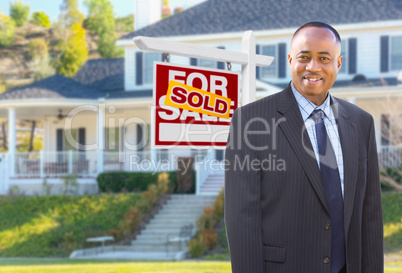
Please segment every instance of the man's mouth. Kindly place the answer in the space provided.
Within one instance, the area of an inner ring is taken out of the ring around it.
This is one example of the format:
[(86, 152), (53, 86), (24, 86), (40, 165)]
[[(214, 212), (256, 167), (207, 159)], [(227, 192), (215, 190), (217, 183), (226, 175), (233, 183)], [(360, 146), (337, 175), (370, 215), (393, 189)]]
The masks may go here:
[(324, 79), (321, 77), (311, 76), (313, 77), (308, 76), (304, 76), (303, 79), (303, 80), (307, 80), (308, 82), (315, 83), (320, 81)]

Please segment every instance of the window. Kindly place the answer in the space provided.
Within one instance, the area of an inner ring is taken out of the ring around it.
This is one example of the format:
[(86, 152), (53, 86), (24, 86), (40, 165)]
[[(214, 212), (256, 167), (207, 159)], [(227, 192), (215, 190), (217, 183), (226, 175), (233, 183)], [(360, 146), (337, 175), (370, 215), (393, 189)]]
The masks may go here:
[(70, 142), (67, 138), (68, 131), (72, 132), (71, 133), (72, 139), (73, 137), (73, 142), (76, 141), (74, 142), (80, 143), (79, 139), (78, 138), (78, 129), (71, 129), (69, 130), (65, 130), (65, 134), (62, 135), (64, 136), (63, 141), (64, 146), (63, 149), (65, 151), (77, 151), (77, 147), (76, 149), (73, 145), (75, 143), (70, 143)]
[(347, 67), (348, 67), (347, 45), (348, 47), (347, 39), (346, 41), (345, 39), (341, 41), (341, 56), (343, 56), (343, 60), (341, 68), (339, 72), (340, 73), (347, 73), (348, 71)]
[(144, 56), (144, 66), (143, 70), (144, 76), (144, 84), (152, 84), (153, 82), (153, 65), (154, 61), (160, 61), (160, 56), (162, 56), (158, 53), (145, 53)]
[(198, 60), (198, 66), (209, 68), (216, 68), (216, 62), (211, 60), (199, 59)]
[[(78, 144), (85, 145), (85, 128), (74, 128), (72, 129), (67, 130), (61, 129), (57, 129), (56, 132), (56, 150), (59, 151), (78, 151), (80, 150), (78, 146)], [(72, 138), (71, 140), (70, 138), (70, 134)], [(67, 139), (67, 135), (69, 136)]]
[(275, 58), (271, 65), (267, 67), (261, 67), (260, 77), (263, 79), (272, 78), (276, 78), (277, 76), (277, 62), (276, 45), (263, 45), (265, 46), (261, 46), (261, 54), (264, 55), (272, 56)]
[(392, 37), (391, 40), (391, 46), (390, 50), (391, 54), (391, 70), (402, 70), (402, 36), (397, 36), (399, 37)]

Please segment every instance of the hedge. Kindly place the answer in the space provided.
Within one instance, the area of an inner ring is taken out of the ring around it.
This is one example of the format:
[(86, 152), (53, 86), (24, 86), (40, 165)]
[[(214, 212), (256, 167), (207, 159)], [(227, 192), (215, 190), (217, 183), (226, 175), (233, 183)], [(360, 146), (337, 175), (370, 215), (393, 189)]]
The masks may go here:
[[(115, 193), (127, 191), (128, 192), (137, 192), (146, 190), (148, 186), (155, 183), (158, 176), (161, 172), (151, 173), (153, 172), (108, 172), (99, 174), (97, 178), (98, 187), (101, 192), (111, 192)], [(195, 193), (195, 175), (193, 172), (192, 179), (192, 185), (188, 190), (184, 192), (180, 192), (180, 188), (177, 183), (177, 171), (172, 171), (170, 172), (165, 172), (169, 174), (170, 186), (170, 192), (177, 193)]]

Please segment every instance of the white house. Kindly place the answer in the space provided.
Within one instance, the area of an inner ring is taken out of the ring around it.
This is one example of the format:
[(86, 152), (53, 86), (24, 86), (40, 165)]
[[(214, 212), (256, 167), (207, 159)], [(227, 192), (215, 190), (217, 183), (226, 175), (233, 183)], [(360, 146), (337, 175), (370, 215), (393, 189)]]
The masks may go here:
[[(142, 28), (119, 39), (116, 44), (125, 48), (125, 59), (89, 60), (72, 80), (58, 75), (0, 94), (0, 116), (9, 120), (9, 152), (0, 163), (0, 193), (7, 193), (9, 188), (16, 185), (28, 193), (37, 192), (46, 176), (49, 183), (59, 183), (61, 174), (78, 173), (80, 183), (87, 186), (87, 191), (95, 190), (95, 179), (98, 173), (111, 170), (126, 170), (135, 171), (146, 168), (135, 163), (137, 159), (148, 159), (148, 163), (160, 159), (169, 159), (172, 164), (166, 168), (174, 169), (176, 156), (193, 156), (201, 152), (193, 150), (151, 150), (149, 143), (150, 108), (152, 104), (153, 61), (163, 59), (160, 53), (140, 52), (131, 39), (136, 36), (147, 36), (232, 50), (241, 52), (241, 39), (245, 30), (253, 30), (257, 43), (257, 53), (276, 57), (274, 63), (269, 67), (257, 69), (257, 99), (277, 92), (287, 85), (291, 79), (287, 63), (287, 54), (290, 48), (291, 36), (298, 26), (309, 21), (323, 21), (332, 25), (341, 33), (344, 62), (336, 83), (330, 92), (334, 95), (354, 103), (372, 114), (375, 121), (380, 164), (390, 166), (401, 166), (401, 150), (402, 76), (402, 2), (397, 0), (343, 0), (339, 1), (285, 0), (280, 1), (270, 0), (210, 0), (169, 18)], [(44, 147), (41, 153), (15, 153), (15, 121), (21, 118), (42, 120), (44, 127)], [(226, 63), (176, 56), (171, 56), (170, 63), (226, 69)], [(142, 1), (143, 12), (156, 12), (151, 7), (153, 1)], [(211, 150), (205, 157), (222, 159), (222, 153)], [(198, 188), (210, 172), (199, 172)], [(233, 70), (240, 71), (240, 66), (233, 64)]]

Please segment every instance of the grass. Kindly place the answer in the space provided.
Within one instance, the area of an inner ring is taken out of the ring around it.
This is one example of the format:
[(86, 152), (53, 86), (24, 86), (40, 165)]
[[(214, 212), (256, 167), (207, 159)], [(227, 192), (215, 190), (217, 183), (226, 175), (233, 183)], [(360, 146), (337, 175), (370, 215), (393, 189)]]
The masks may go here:
[(402, 195), (395, 192), (390, 193), (384, 193), (382, 196), (383, 211), (384, 227), (384, 244), (386, 253), (391, 253), (402, 254)]
[[(86, 260), (51, 259), (8, 259), (6, 260), (0, 260), (0, 272), (15, 273), (43, 273), (47, 272), (58, 273), (128, 273), (136, 272), (147, 273), (230, 273), (231, 269), (230, 262), (204, 262), (200, 261), (182, 262), (143, 262), (121, 261), (110, 261)], [(402, 268), (386, 268), (384, 273), (402, 273)]]
[(0, 257), (65, 257), (73, 250), (82, 246), (87, 236), (95, 234), (107, 234), (123, 217), (130, 207), (136, 203), (140, 196), (136, 194), (101, 194), (103, 195), (80, 196), (47, 196), (25, 197), (6, 197), (0, 198)]

